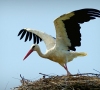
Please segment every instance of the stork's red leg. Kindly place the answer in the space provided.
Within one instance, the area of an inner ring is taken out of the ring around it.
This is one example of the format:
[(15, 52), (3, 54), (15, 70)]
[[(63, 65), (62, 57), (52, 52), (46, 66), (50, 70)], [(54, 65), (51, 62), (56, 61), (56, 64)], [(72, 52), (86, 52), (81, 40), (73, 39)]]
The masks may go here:
[(64, 64), (64, 67), (67, 72), (67, 75), (71, 75), (71, 74), (68, 69), (67, 64)]

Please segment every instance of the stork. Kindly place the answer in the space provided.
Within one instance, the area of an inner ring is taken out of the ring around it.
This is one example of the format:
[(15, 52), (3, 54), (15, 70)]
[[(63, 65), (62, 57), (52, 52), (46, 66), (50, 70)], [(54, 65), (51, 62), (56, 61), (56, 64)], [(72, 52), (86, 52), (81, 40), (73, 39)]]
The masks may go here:
[[(96, 19), (96, 17), (100, 17), (100, 10), (95, 9), (91, 8), (86, 8), (78, 10), (77, 10), (70, 12), (71, 13), (61, 15), (61, 16), (54, 20), (54, 22), (56, 33), (56, 38), (41, 31), (35, 30), (28, 28), (21, 29), (18, 34), (18, 36), (22, 36), (20, 38), (20, 40), (25, 36), (25, 43), (29, 38), (29, 41), (31, 41), (33, 37), (33, 46), (32, 44), (31, 48), (24, 58), (23, 60), (25, 60), (33, 51), (37, 51), (37, 52), (41, 57), (46, 58), (53, 61), (58, 63), (63, 67), (64, 67), (67, 72), (67, 75), (71, 75), (71, 74), (68, 69), (67, 64), (67, 63), (71, 61), (75, 58), (79, 56), (84, 56), (88, 55), (84, 52), (76, 52), (76, 47), (82, 46), (81, 45), (81, 37), (80, 28), (81, 30), (80, 24), (84, 24), (82, 23), (87, 22), (91, 20)], [(44, 41), (45, 44), (47, 49), (45, 54), (42, 53), (38, 44), (40, 44), (38, 43), (42, 41)], [(26, 37), (25, 35), (26, 34)]]

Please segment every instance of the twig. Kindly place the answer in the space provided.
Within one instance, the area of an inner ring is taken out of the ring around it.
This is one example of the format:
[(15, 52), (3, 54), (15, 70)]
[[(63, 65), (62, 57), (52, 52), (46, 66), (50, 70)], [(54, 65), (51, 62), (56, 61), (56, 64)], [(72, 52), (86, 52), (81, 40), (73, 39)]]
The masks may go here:
[(87, 75), (91, 74), (92, 75), (96, 75), (96, 76), (100, 74), (88, 73), (81, 73), (83, 74), (79, 74), (69, 75), (72, 76), (78, 76), (83, 75)]
[(92, 70), (94, 70), (98, 72), (99, 72), (100, 75), (100, 72), (94, 69)]
[(3, 90), (7, 90), (6, 89), (8, 85), (9, 81), (8, 82), (6, 85), (5, 89)]
[(20, 79), (13, 77), (12, 78), (20, 80)]
[(41, 73), (38, 73), (45, 76), (49, 76), (49, 75)]
[(81, 74), (79, 70), (78, 68), (78, 73)]
[(23, 79), (24, 79), (24, 75), (23, 78), (20, 73), (20, 77)]

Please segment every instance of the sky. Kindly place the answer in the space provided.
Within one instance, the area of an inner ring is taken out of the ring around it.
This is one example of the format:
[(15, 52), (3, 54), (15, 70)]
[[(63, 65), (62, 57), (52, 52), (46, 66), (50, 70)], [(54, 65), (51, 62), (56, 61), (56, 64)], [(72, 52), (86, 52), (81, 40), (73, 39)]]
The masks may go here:
[[(24, 43), (24, 39), (20, 40), (21, 39), (17, 35), (20, 30), (24, 28), (31, 28), (33, 29), (42, 31), (55, 37), (56, 36), (55, 29), (53, 21), (58, 17), (63, 14), (68, 13), (72, 11), (84, 8), (94, 8), (100, 10), (100, 1), (98, 0), (83, 0), (85, 1), (79, 0), (0, 0), (0, 90), (9, 90), (14, 87), (21, 85), (20, 80), (21, 80), (20, 75), (20, 74), (26, 78), (26, 79), (33, 80), (31, 81), (37, 80), (43, 76), (38, 73), (42, 73), (50, 75), (66, 75), (66, 73), (65, 69), (58, 64), (47, 59), (42, 58), (38, 56), (37, 52), (33, 52), (24, 62), (23, 59), (32, 44), (32, 40), (30, 43), (29, 41), (25, 42)], [(100, 62), (99, 58), (100, 50), (100, 39), (99, 41), (100, 35), (100, 18), (96, 18), (98, 19), (92, 20), (81, 25), (81, 32), (82, 36), (81, 47), (77, 47), (77, 52), (86, 52), (88, 55), (85, 57), (79, 57), (68, 63), (68, 67), (70, 72), (73, 74), (79, 73), (77, 72), (83, 73), (99, 73), (96, 70), (100, 71)], [(40, 42), (39, 45), (43, 53), (45, 53), (46, 48), (44, 42)]]

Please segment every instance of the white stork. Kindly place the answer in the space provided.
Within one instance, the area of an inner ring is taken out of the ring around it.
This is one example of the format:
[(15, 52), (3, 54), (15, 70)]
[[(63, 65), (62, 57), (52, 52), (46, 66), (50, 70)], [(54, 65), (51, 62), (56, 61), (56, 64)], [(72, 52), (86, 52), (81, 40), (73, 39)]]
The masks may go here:
[[(19, 31), (18, 36), (21, 35), (20, 40), (25, 36), (26, 33), (25, 42), (28, 40), (28, 37), (30, 42), (33, 37), (34, 44), (31, 47), (31, 48), (24, 58), (23, 60), (27, 58), (33, 51), (37, 51), (37, 52), (41, 57), (46, 58), (53, 61), (58, 63), (63, 67), (64, 67), (67, 72), (67, 75), (71, 75), (71, 74), (68, 69), (67, 66), (67, 62), (71, 61), (75, 58), (79, 56), (84, 56), (88, 55), (84, 52), (75, 52), (76, 50), (76, 48), (74, 47), (81, 46), (81, 37), (80, 28), (81, 30), (80, 24), (85, 23), (83, 22), (87, 22), (96, 18), (96, 17), (100, 17), (100, 10), (89, 8), (84, 8), (86, 9), (82, 9), (71, 12), (70, 13), (61, 15), (61, 16), (54, 20), (54, 22), (56, 33), (56, 38), (52, 37), (52, 36), (45, 33), (37, 30), (33, 30), (29, 28), (25, 28)], [(39, 46), (38, 45), (39, 42), (41, 41), (43, 40), (47, 48), (46, 52), (44, 55), (41, 51)]]

